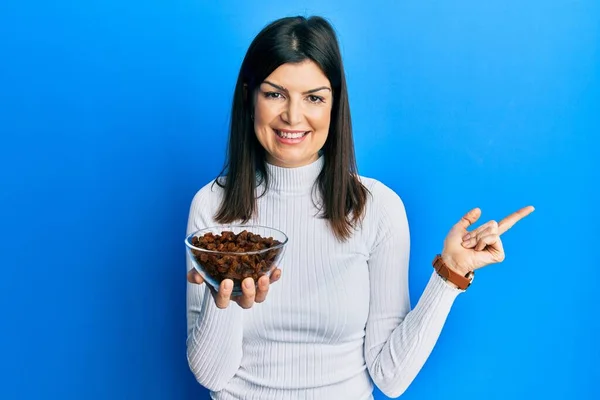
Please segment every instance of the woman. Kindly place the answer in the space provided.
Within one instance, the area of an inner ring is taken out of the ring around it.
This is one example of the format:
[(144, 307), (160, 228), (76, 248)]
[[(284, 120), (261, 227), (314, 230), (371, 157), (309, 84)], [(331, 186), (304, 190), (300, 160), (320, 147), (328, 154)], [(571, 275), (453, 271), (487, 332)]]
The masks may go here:
[(286, 232), (290, 239), (283, 262), (270, 278), (263, 277), (256, 283), (249, 277), (243, 283), (243, 296), (231, 298), (232, 282), (224, 279), (218, 292), (206, 288), (201, 277), (188, 263), (188, 363), (199, 383), (211, 390), (213, 399), (372, 399), (373, 383), (389, 397), (397, 397), (405, 391), (431, 353), (455, 298), (469, 286), (475, 269), (504, 260), (500, 235), (533, 210), (528, 206), (498, 223), (491, 221), (468, 233), (467, 228), (479, 218), (480, 209), (471, 210), (450, 230), (429, 281), (416, 307), (410, 310), (408, 280), (409, 228), (402, 200), (380, 181), (357, 175), (346, 82), (337, 39), (331, 26), (323, 18), (283, 18), (265, 27), (251, 43), (241, 67), (234, 94), (227, 163), (221, 177), (201, 188), (192, 201), (187, 232), (210, 226), (235, 222), (271, 226)]

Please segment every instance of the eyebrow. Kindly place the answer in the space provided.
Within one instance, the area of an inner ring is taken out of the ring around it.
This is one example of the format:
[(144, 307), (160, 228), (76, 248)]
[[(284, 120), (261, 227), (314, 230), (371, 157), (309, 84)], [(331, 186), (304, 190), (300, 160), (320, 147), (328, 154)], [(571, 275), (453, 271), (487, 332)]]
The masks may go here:
[[(327, 90), (331, 91), (330, 87), (324, 86), (320, 86), (322, 87), (315, 88), (302, 93), (304, 95), (313, 93), (317, 92), (321, 90)], [(276, 88), (287, 93), (288, 91), (287, 89), (279, 85), (273, 83), (269, 81), (265, 80), (263, 82)]]

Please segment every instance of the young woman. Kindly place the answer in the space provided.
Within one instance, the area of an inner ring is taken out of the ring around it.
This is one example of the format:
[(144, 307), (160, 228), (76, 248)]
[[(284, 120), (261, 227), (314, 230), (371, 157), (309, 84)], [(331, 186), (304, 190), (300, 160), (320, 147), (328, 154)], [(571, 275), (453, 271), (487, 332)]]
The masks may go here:
[(198, 191), (191, 204), (188, 233), (206, 227), (236, 222), (277, 227), (291, 237), (280, 269), (256, 282), (246, 277), (241, 296), (231, 298), (232, 282), (224, 279), (218, 292), (207, 287), (188, 261), (187, 315), (188, 319), (187, 350), (189, 365), (199, 383), (211, 390), (213, 399), (372, 399), (373, 383), (391, 398), (402, 394), (418, 373), (434, 347), (454, 300), (469, 286), (476, 269), (505, 259), (500, 235), (534, 209), (527, 206), (498, 223), (491, 221), (468, 233), (467, 228), (479, 219), (480, 209), (471, 210), (452, 227), (433, 265), (431, 277), (414, 310), (409, 305), (408, 271), (410, 239), (406, 213), (400, 197), (380, 181), (358, 175), (355, 160), (350, 113), (344, 70), (335, 32), (325, 19), (296, 17), (279, 19), (263, 29), (251, 43), (241, 67), (233, 100), (227, 164), (219, 177)]

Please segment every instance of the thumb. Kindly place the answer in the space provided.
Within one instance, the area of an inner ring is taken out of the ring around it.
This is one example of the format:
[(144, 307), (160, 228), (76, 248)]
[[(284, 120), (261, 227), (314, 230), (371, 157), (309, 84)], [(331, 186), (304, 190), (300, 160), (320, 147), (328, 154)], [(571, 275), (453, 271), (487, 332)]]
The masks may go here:
[(458, 222), (455, 226), (466, 230), (467, 228), (473, 224), (480, 218), (481, 214), (481, 209), (477, 208), (474, 208), (464, 215)]

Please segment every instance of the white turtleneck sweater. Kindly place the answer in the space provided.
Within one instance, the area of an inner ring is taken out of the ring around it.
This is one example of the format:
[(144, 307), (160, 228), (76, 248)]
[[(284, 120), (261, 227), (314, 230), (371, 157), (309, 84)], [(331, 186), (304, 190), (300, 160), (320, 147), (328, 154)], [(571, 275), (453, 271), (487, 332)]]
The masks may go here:
[[(370, 192), (362, 227), (346, 242), (338, 242), (324, 220), (315, 217), (318, 211), (311, 200), (311, 189), (323, 165), (323, 156), (316, 161), (300, 168), (283, 168), (268, 164), (270, 180), (268, 194), (258, 199), (258, 213), (248, 224), (259, 224), (276, 228), (286, 233), (290, 240), (279, 266), (283, 272), (280, 280), (271, 285), (266, 301), (245, 310), (232, 301), (227, 309), (218, 309), (205, 285), (187, 284), (187, 354), (189, 365), (199, 383), (210, 390), (213, 399), (291, 400), (296, 399), (358, 400), (372, 399), (373, 383), (389, 397), (397, 397), (404, 392), (422, 367), (434, 347), (454, 300), (461, 291), (448, 285), (434, 271), (415, 309), (410, 308), (408, 278), (410, 237), (408, 221), (403, 203), (397, 194), (377, 180), (360, 177)], [(187, 232), (219, 224), (212, 220), (222, 198), (223, 189), (211, 183), (200, 189), (192, 201)], [(192, 267), (188, 256), (187, 269)]]

